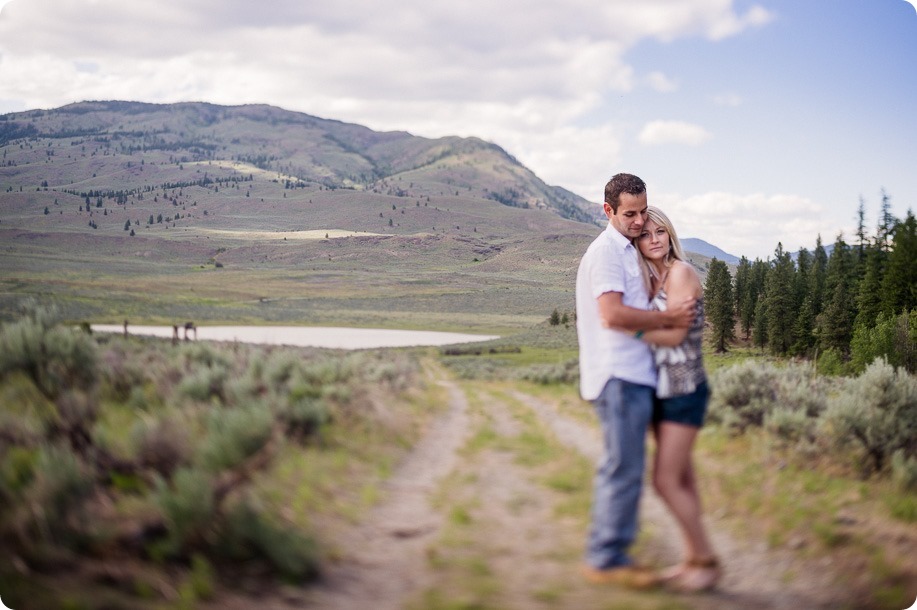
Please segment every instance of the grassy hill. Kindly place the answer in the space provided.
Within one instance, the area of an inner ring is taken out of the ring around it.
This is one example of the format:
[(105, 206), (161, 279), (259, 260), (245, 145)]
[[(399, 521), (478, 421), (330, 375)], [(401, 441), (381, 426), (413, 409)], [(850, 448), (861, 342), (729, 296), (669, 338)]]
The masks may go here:
[(499, 331), (526, 327), (547, 317), (553, 309), (572, 310), (575, 267), (588, 242), (599, 232), (600, 207), (558, 187), (549, 186), (496, 145), (474, 138), (420, 138), (404, 132), (378, 133), (367, 128), (266, 106), (226, 107), (200, 103), (161, 105), (127, 102), (85, 102), (49, 110), (0, 115), (0, 314), (8, 319), (25, 296), (55, 303), (72, 320), (158, 322), (269, 322), (387, 326)]

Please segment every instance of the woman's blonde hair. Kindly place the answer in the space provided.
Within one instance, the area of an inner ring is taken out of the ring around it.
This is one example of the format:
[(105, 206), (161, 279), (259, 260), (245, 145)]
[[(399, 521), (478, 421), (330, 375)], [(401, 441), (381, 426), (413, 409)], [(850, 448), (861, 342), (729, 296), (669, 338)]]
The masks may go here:
[(669, 235), (670, 247), (664, 261), (665, 267), (670, 267), (675, 260), (685, 261), (686, 258), (673, 224), (664, 212), (660, 209), (654, 206), (648, 206), (647, 211), (647, 221), (651, 220), (658, 225), (664, 228)]
[[(663, 264), (667, 268), (671, 267), (676, 260), (686, 261), (685, 255), (672, 222), (662, 210), (654, 206), (647, 206), (647, 222), (651, 221), (665, 229), (669, 237), (670, 247), (663, 260)], [(641, 254), (644, 280), (647, 286), (648, 291), (652, 294), (651, 278), (655, 277), (655, 268)], [(634, 239), (634, 245), (637, 246), (638, 237)]]

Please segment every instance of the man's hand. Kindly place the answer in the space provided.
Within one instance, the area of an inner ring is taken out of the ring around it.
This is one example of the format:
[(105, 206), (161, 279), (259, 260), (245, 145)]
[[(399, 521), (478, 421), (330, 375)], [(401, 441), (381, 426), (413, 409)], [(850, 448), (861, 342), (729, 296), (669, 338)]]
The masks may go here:
[(697, 299), (693, 297), (686, 297), (684, 300), (676, 304), (669, 303), (669, 308), (664, 312), (667, 320), (667, 325), (676, 328), (689, 328), (694, 319), (696, 314), (696, 307)]

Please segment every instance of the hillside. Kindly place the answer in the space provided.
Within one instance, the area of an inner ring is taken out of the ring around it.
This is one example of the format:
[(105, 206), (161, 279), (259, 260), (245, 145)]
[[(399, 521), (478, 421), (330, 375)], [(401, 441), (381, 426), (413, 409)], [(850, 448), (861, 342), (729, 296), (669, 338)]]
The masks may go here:
[(86, 102), (53, 109), (0, 116), (0, 311), (7, 319), (28, 295), (56, 303), (70, 319), (120, 322), (124, 318), (169, 324), (172, 320), (323, 323), (451, 328), (516, 328), (544, 318), (555, 307), (572, 307), (572, 276), (584, 246), (599, 230), (585, 210), (596, 206), (560, 188), (548, 186), (499, 147), (474, 138), (423, 139), (403, 132), (381, 133), (362, 127), (265, 106), (223, 107), (198, 103), (161, 105), (121, 102)]
[[(54, 302), (69, 319), (116, 323), (125, 320), (165, 323), (188, 319), (200, 322), (270, 322), (388, 326), (497, 331), (523, 327), (544, 319), (553, 309), (572, 310), (574, 276), (580, 255), (599, 230), (600, 205), (545, 183), (498, 146), (475, 138), (420, 138), (404, 132), (378, 133), (367, 128), (261, 105), (227, 107), (201, 103), (162, 105), (128, 102), (83, 102), (55, 109), (0, 115), (0, 316), (9, 319), (26, 296)], [(703, 274), (706, 257), (693, 259)]]

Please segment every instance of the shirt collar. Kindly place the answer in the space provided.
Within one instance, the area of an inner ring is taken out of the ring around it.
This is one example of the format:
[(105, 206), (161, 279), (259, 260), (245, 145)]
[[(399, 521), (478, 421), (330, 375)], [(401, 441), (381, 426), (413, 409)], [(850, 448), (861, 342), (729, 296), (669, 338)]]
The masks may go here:
[(611, 240), (621, 247), (626, 249), (628, 246), (633, 247), (632, 240), (622, 234), (614, 227), (610, 221), (609, 221), (606, 227), (606, 231)]

